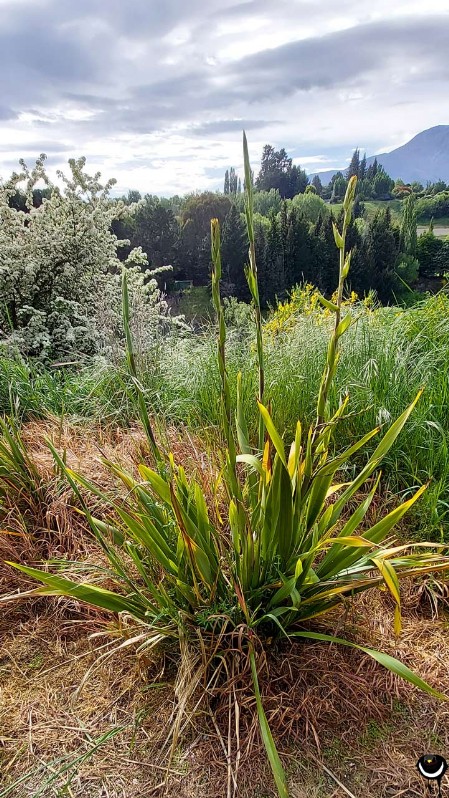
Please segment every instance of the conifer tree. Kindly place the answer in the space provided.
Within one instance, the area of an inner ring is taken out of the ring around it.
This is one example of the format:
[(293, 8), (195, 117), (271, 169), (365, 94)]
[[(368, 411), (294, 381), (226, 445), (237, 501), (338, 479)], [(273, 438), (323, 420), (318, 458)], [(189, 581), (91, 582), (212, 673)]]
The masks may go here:
[(221, 248), (223, 275), (223, 288), (230, 295), (234, 296), (241, 300), (249, 300), (249, 293), (244, 268), (248, 257), (247, 252), (248, 248), (247, 244), (246, 229), (241, 216), (233, 203), (226, 217), (222, 229), (222, 244)]
[(372, 181), (376, 175), (378, 170), (378, 165), (377, 158), (375, 158), (372, 164), (369, 165), (367, 170), (366, 171), (366, 178), (370, 181)]
[(312, 184), (315, 188), (316, 189), (316, 193), (321, 197), (323, 192), (323, 188), (321, 179), (320, 179), (319, 175), (315, 175), (312, 180)]
[(401, 230), (402, 242), (402, 248), (406, 255), (414, 257), (416, 256), (417, 244), (417, 223), (416, 200), (415, 194), (411, 192), (403, 202), (403, 214)]
[(384, 210), (379, 210), (370, 224), (367, 232), (365, 254), (370, 271), (368, 276), (369, 286), (375, 289), (379, 298), (383, 302), (389, 302), (392, 298), (392, 293), (397, 283), (395, 271), (400, 249), (399, 231), (394, 228), (391, 221), (391, 213), (389, 207)]
[(347, 181), (353, 176), (360, 177), (360, 158), (359, 149), (357, 148), (354, 152), (351, 159), (350, 164), (347, 170), (346, 175)]
[(367, 169), (366, 154), (364, 154), (363, 157), (360, 162), (359, 173), (359, 179), (360, 181), (365, 179)]
[(294, 207), (293, 207), (289, 215), (288, 222), (287, 241), (286, 248), (286, 282), (288, 288), (307, 282), (317, 284), (317, 276), (315, 268), (314, 245), (313, 235), (310, 232), (310, 226), (305, 216)]
[(235, 195), (237, 192), (237, 187), (238, 181), (234, 166), (233, 168), (232, 166), (229, 173), (229, 193)]
[(273, 303), (276, 297), (282, 294), (285, 288), (282, 271), (282, 252), (279, 222), (275, 214), (271, 214), (269, 221), (269, 226), (267, 230), (264, 257), (266, 273), (265, 300), (269, 303)]
[(336, 250), (333, 229), (333, 216), (329, 215), (325, 217), (320, 216), (315, 227), (315, 265), (318, 287), (327, 295), (331, 295), (338, 281), (338, 253)]

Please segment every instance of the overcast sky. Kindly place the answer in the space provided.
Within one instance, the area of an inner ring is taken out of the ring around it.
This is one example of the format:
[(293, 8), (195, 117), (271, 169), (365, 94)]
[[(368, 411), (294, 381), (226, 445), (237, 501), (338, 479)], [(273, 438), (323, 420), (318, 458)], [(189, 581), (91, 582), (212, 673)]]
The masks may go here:
[(22, 156), (30, 163), (41, 152), (47, 153), (50, 169), (63, 166), (69, 157), (86, 156), (91, 173), (99, 168), (105, 178), (117, 177), (119, 192), (132, 188), (165, 195), (222, 186), (224, 170), (231, 165), (241, 169), (241, 129), (247, 129), (251, 157), (257, 166), (264, 143), (285, 147), (294, 161), (310, 172), (345, 165), (356, 145), (372, 154), (398, 147), (421, 130), (439, 124), (449, 124), (449, 0), (160, 0), (0, 0), (0, 174), (7, 177)]

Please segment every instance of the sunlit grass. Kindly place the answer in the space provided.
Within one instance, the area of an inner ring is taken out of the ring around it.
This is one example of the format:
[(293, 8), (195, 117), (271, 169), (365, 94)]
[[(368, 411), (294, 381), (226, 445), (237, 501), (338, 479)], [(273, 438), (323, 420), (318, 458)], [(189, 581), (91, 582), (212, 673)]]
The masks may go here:
[[(393, 448), (384, 462), (384, 478), (393, 492), (404, 491), (432, 479), (417, 518), (417, 532), (439, 536), (441, 529), (448, 535), (449, 516), (446, 497), (449, 493), (449, 378), (447, 364), (449, 353), (449, 299), (443, 295), (429, 298), (409, 309), (382, 308), (372, 311), (361, 308), (358, 322), (347, 332), (331, 398), (336, 403), (340, 394), (350, 392), (352, 415), (342, 424), (338, 443), (342, 448), (377, 424), (397, 416), (423, 385), (424, 394), (400, 441)], [(4, 357), (0, 361), (0, 412), (33, 418), (47, 414), (125, 425), (138, 417), (135, 391), (126, 369), (102, 363), (78, 370), (46, 370)], [(208, 328), (201, 333), (184, 333), (168, 338), (157, 362), (141, 363), (140, 376), (149, 410), (165, 420), (199, 429), (218, 426), (220, 385), (213, 330)], [(265, 348), (265, 398), (272, 403), (275, 422), (280, 429), (293, 435), (297, 418), (311, 422), (327, 345), (328, 325), (316, 315), (302, 316), (288, 332), (268, 339)], [(237, 372), (243, 372), (242, 400), (250, 429), (255, 433), (258, 421), (254, 400), (258, 390), (256, 343), (248, 340), (252, 333), (230, 329), (226, 344), (227, 365), (232, 402), (235, 398)]]

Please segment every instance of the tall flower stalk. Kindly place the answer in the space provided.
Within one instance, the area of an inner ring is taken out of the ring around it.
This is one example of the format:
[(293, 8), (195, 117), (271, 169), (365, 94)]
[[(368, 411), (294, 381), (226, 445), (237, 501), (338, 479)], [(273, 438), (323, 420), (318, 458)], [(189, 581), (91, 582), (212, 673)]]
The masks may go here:
[[(246, 224), (249, 244), (249, 262), (245, 270), (245, 274), (255, 310), (256, 338), (258, 362), (258, 401), (264, 404), (265, 380), (264, 355), (262, 329), (262, 317), (259, 292), (257, 267), (255, 247), (255, 241), (253, 204), (253, 177), (249, 157), (246, 133), (243, 132), (243, 148), (245, 181), (244, 190)], [(259, 435), (258, 440), (259, 450), (263, 450), (264, 440), (264, 422), (262, 414), (259, 419)]]

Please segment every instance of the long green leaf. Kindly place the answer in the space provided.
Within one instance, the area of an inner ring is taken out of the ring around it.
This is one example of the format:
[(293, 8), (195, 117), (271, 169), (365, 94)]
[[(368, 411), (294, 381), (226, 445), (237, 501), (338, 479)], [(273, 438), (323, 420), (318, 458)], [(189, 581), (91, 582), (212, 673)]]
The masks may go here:
[(62, 577), (37, 569), (11, 562), (6, 563), (11, 566), (39, 581), (50, 588), (50, 593), (43, 590), (41, 594), (70, 596), (88, 604), (106, 609), (112, 612), (127, 612), (144, 620), (147, 607), (140, 606), (133, 600), (98, 586), (82, 583), (77, 583)]
[(136, 390), (138, 402), (139, 413), (150, 448), (157, 463), (162, 462), (162, 457), (155, 438), (147, 410), (145, 398), (143, 390), (138, 378), (130, 324), (130, 308), (127, 281), (126, 269), (124, 268), (122, 274), (122, 310), (123, 322), (126, 344), (126, 354), (129, 373)]
[(277, 788), (279, 798), (288, 798), (289, 794), (284, 770), (278, 754), (270, 728), (264, 711), (261, 698), (254, 652), (252, 647), (249, 652), (254, 690), (256, 701), (259, 723), (262, 739), (265, 747)]
[(161, 500), (167, 504), (171, 505), (171, 499), (169, 483), (165, 478), (161, 476), (155, 471), (142, 464), (139, 467), (139, 472), (144, 480), (148, 482)]
[(287, 468), (284, 445), (281, 437), (276, 428), (266, 407), (258, 401), (259, 410), (262, 417), (268, 434), (282, 462), (285, 466)]

